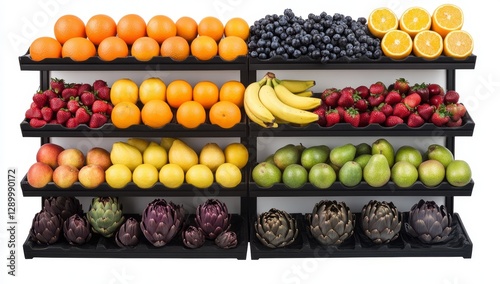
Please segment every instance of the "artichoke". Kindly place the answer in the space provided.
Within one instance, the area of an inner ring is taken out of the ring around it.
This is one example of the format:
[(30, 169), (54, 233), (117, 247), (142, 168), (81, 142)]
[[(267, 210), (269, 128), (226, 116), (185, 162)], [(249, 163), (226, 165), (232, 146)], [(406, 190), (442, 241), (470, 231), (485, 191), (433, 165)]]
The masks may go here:
[(151, 202), (148, 205), (143, 211), (142, 218), (140, 225), (142, 231), (147, 240), (156, 247), (160, 247), (165, 245), (171, 241), (183, 227), (185, 216), (184, 210), (182, 206), (177, 205), (172, 202), (167, 203), (164, 199), (156, 199)]
[(340, 202), (327, 200), (323, 200), (315, 204), (312, 213), (309, 217), (309, 230), (313, 237), (322, 245), (340, 245), (354, 233), (354, 217), (349, 208), (344, 202)]
[(230, 227), (230, 215), (225, 204), (215, 199), (209, 199), (198, 206), (196, 212), (195, 221), (197, 225), (204, 233), (206, 238), (212, 240), (216, 238), (219, 234), (226, 230)]
[(401, 222), (399, 216), (399, 212), (392, 202), (388, 203), (384, 201), (380, 202), (375, 200), (372, 200), (363, 207), (361, 214), (362, 232), (376, 244), (389, 243), (389, 242), (398, 238), (401, 227)]
[(105, 237), (109, 237), (113, 236), (115, 231), (120, 227), (124, 220), (124, 216), (122, 214), (122, 205), (116, 197), (96, 197), (92, 199), (89, 211), (87, 213), (87, 220), (91, 223), (93, 232), (98, 233)]
[(205, 240), (205, 236), (202, 230), (194, 226), (190, 226), (182, 232), (182, 236), (184, 245), (189, 248), (198, 248), (202, 246), (204, 244)]
[(80, 245), (85, 243), (89, 241), (92, 236), (91, 231), (91, 227), (88, 221), (83, 217), (77, 214), (74, 214), (65, 221), (64, 220), (63, 228), (64, 236), (68, 242), (72, 245)]
[(120, 247), (132, 247), (136, 246), (139, 242), (139, 236), (140, 228), (139, 224), (136, 219), (130, 217), (122, 224), (118, 230), (115, 235), (115, 240), (116, 244)]
[(231, 231), (225, 231), (218, 235), (216, 239), (215, 240), (215, 244), (219, 247), (225, 249), (230, 249), (236, 247), (238, 243), (237, 236), (235, 232)]
[(30, 230), (30, 234), (31, 240), (39, 244), (45, 245), (49, 245), (57, 242), (60, 236), (63, 222), (60, 216), (42, 209), (42, 210), (35, 215), (32, 222), (32, 226)]
[(277, 248), (284, 247), (291, 244), (296, 240), (298, 233), (297, 221), (288, 213), (284, 211), (273, 208), (266, 212), (264, 212), (259, 215), (255, 225), (256, 236), (262, 244), (270, 248)]
[(44, 210), (60, 216), (65, 221), (70, 217), (75, 214), (83, 216), (82, 206), (79, 201), (79, 200), (74, 197), (68, 196), (61, 196), (57, 197), (49, 197), (44, 200)]
[(452, 218), (450, 213), (448, 213), (446, 207), (443, 205), (439, 206), (433, 201), (428, 201), (420, 200), (417, 204), (413, 205), (410, 210), (406, 229), (411, 236), (416, 237), (421, 241), (428, 244), (443, 242), (449, 238), (452, 231)]

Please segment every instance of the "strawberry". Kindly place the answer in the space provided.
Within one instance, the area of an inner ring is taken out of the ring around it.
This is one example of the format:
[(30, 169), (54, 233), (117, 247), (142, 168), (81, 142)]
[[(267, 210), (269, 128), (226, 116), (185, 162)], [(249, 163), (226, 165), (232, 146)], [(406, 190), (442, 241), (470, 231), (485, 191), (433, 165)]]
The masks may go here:
[(422, 101), (421, 97), (420, 95), (416, 93), (413, 93), (406, 96), (406, 97), (402, 99), (402, 103), (403, 103), (409, 107), (409, 108), (413, 109), (419, 105)]
[(80, 96), (80, 100), (82, 104), (86, 106), (91, 107), (95, 100), (95, 95), (91, 92), (85, 91), (87, 92), (83, 92)]
[(394, 84), (393, 87), (394, 90), (398, 91), (399, 94), (406, 94), (410, 89), (409, 82), (404, 78), (399, 78), (401, 79), (397, 79)]
[(38, 92), (34, 94), (32, 99), (33, 101), (37, 106), (37, 107), (41, 109), (42, 108), (46, 105), (48, 101), (48, 97), (42, 92)]
[(359, 86), (355, 89), (358, 93), (363, 99), (367, 99), (370, 94), (370, 91), (368, 87), (363, 85)]
[(389, 116), (392, 115), (393, 111), (393, 107), (391, 105), (387, 104), (382, 104), (378, 106), (378, 109), (380, 109), (381, 113), (382, 111), (387, 118)]
[(427, 103), (424, 103), (424, 104), (417, 106), (416, 110), (421, 117), (426, 121), (429, 121), (431, 117), (435, 110), (435, 107)]
[(106, 113), (108, 109), (108, 104), (106, 101), (100, 100), (95, 100), (95, 101), (92, 105), (92, 112), (97, 113)]
[(103, 87), (99, 87), (95, 92), (97, 95), (97, 97), (103, 100), (108, 101), (110, 100), (110, 88), (106, 86), (101, 86)]
[(442, 104), (444, 103), (444, 96), (438, 95), (434, 95), (429, 99), (429, 103), (437, 108), (438, 107)]
[(332, 126), (340, 122), (341, 120), (339, 113), (336, 109), (331, 109), (327, 111), (325, 115), (326, 121), (326, 122), (325, 126), (327, 127)]
[(75, 117), (72, 117), (70, 118), (66, 121), (65, 126), (68, 128), (76, 128), (79, 124), (76, 119)]
[(374, 96), (379, 95), (383, 95), (386, 91), (386, 87), (384, 83), (379, 81), (375, 83), (370, 85), (369, 89), (370, 95)]
[[(325, 115), (326, 111), (326, 107), (322, 102), (322, 104), (314, 109), (313, 112), (314, 113), (318, 115), (318, 119), (317, 123), (321, 126), (325, 126), (326, 124), (326, 119)], [(108, 104), (109, 106), (112, 104)]]
[(64, 80), (62, 79), (52, 78), (50, 82), (50, 89), (51, 89), (57, 94), (61, 94), (62, 90), (65, 88), (64, 84)]
[(29, 123), (31, 127), (35, 128), (39, 128), (44, 126), (48, 123), (46, 121), (41, 119), (35, 118), (31, 119), (30, 119)]
[(385, 122), (385, 126), (390, 127), (400, 124), (403, 124), (404, 122), (405, 121), (401, 118), (397, 116), (392, 115), (388, 117), (387, 118)]
[(458, 119), (460, 120), (454, 121), (450, 120), (446, 125), (446, 126), (451, 127), (458, 127), (462, 126), (462, 119)]
[(330, 89), (326, 89), (321, 95), (321, 98), (325, 105), (331, 107), (336, 107), (340, 96), (340, 91), (335, 88), (328, 88)]
[(352, 126), (357, 127), (359, 126), (360, 122), (360, 115), (358, 111), (352, 107), (349, 108), (344, 111), (344, 121), (351, 124)]
[(402, 101), (402, 97), (399, 91), (397, 90), (392, 90), (388, 92), (388, 93), (385, 97), (384, 101), (385, 103), (390, 105), (394, 105)]
[(74, 116), (78, 124), (85, 124), (89, 122), (90, 120), (91, 114), (87, 107), (79, 107)]
[(48, 122), (52, 120), (53, 116), (53, 110), (49, 107), (46, 106), (41, 109), (42, 119)]
[(358, 126), (361, 127), (367, 126), (369, 123), (370, 117), (370, 113), (371, 112), (367, 111), (359, 114), (360, 118), (360, 121)]
[(108, 117), (101, 113), (93, 113), (91, 116), (89, 123), (89, 127), (92, 128), (98, 128), (105, 124), (108, 120)]
[(92, 86), (90, 84), (86, 83), (82, 84), (78, 87), (78, 95), (79, 97), (82, 93), (88, 91), (86, 92), (91, 92), (92, 90)]
[(354, 102), (354, 106), (360, 113), (365, 112), (366, 112), (368, 108), (368, 104), (367, 100), (363, 99), (362, 97), (357, 94), (355, 94), (353, 98), (354, 98), (355, 104)]
[(43, 90), (43, 94), (47, 97), (47, 101), (49, 101), (53, 98), (59, 97), (58, 96), (53, 90), (49, 89), (44, 91)]
[(458, 109), (456, 104), (452, 103), (448, 104), (446, 104), (445, 107), (446, 111), (448, 112), (450, 116), (450, 120), (452, 121), (456, 121), (461, 118), (460, 114), (458, 113)]
[(345, 110), (346, 109), (340, 106), (337, 106), (335, 109), (338, 111), (340, 118), (341, 121), (343, 121)]
[(435, 111), (431, 117), (431, 122), (435, 124), (437, 126), (443, 126), (447, 124), (450, 120), (450, 118), (449, 114), (446, 110), (446, 109), (443, 104), (442, 106), (435, 110)]
[(107, 109), (106, 113), (108, 116), (112, 116), (111, 115), (113, 109), (113, 105), (110, 103), (107, 104)]
[(376, 108), (377, 109), (372, 110), (370, 114), (370, 117), (368, 123), (371, 124), (382, 124), (384, 123), (386, 119), (386, 115), (383, 112)]
[(56, 114), (56, 119), (58, 124), (64, 125), (69, 118), (71, 117), (71, 114), (68, 109), (62, 108), (58, 110)]
[(367, 99), (369, 103), (372, 107), (377, 107), (382, 103), (383, 103), (385, 99), (384, 95), (377, 95), (379, 94), (373, 95), (372, 93)]
[(353, 98), (355, 91), (352, 87), (344, 87), (340, 92), (340, 96), (338, 102), (338, 106), (345, 107), (343, 108), (348, 108), (354, 105), (354, 98)]
[(425, 122), (423, 118), (416, 112), (412, 112), (409, 116), (407, 122), (408, 126), (411, 127), (418, 127), (422, 126)]
[(467, 111), (465, 107), (462, 103), (458, 103), (457, 106), (457, 112), (459, 113), (460, 117), (464, 117)]
[(73, 97), (74, 98), (78, 96), (78, 90), (77, 90), (73, 88), (66, 88), (61, 92), (61, 96), (63, 100), (68, 101)]
[(420, 96), (421, 100), (421, 102), (425, 102), (424, 103), (429, 101), (430, 94), (426, 84), (424, 83), (420, 84), (416, 84), (411, 88), (410, 93), (415, 92)]
[(92, 86), (94, 91), (98, 90), (101, 87), (108, 87), (107, 82), (106, 82), (102, 80), (98, 79), (99, 80), (95, 80)]
[(72, 113), (74, 114), (78, 109), (80, 106), (79, 98), (77, 97), (75, 98), (73, 98), (68, 101), (67, 104), (66, 108)]
[(25, 118), (30, 119), (42, 119), (43, 117), (41, 111), (38, 107), (34, 106), (36, 107), (31, 106), (25, 113)]
[(408, 106), (402, 102), (399, 102), (401, 103), (396, 104), (393, 109), (393, 115), (401, 118), (404, 119), (409, 116), (411, 112)]
[(49, 101), (50, 108), (55, 112), (56, 112), (62, 108), (64, 108), (68, 105), (67, 104), (62, 98), (54, 98)]
[(432, 83), (427, 86), (429, 92), (429, 96), (431, 97), (435, 95), (439, 95), (444, 96), (445, 94), (444, 90), (441, 86), (437, 84)]
[(444, 98), (444, 103), (447, 104), (457, 104), (459, 100), (459, 93), (453, 90), (448, 90), (445, 95)]

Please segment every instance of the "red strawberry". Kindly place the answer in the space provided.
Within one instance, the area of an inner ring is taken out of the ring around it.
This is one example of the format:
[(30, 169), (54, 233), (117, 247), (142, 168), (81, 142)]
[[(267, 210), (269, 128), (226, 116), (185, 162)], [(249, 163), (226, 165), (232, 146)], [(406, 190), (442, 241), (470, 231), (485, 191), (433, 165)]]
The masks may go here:
[(98, 79), (99, 80), (94, 81), (93, 86), (92, 86), (94, 91), (98, 90), (101, 87), (108, 87), (107, 82), (106, 82), (102, 80)]
[(430, 94), (426, 84), (424, 83), (420, 84), (416, 84), (411, 88), (410, 92), (415, 92), (420, 96), (421, 100), (421, 102), (425, 102), (424, 103), (429, 101)]
[(459, 93), (453, 90), (448, 90), (445, 95), (444, 98), (444, 103), (447, 104), (457, 104), (459, 100)]
[(322, 93), (321, 98), (325, 105), (331, 107), (336, 107), (340, 96), (340, 91), (335, 88), (329, 88), (331, 89), (327, 89)]
[(106, 113), (108, 109), (108, 104), (106, 101), (100, 100), (96, 100), (92, 105), (92, 112), (97, 113)]
[(446, 125), (446, 126), (451, 127), (458, 127), (462, 126), (462, 119), (458, 119), (460, 120), (454, 121), (450, 120)]
[(46, 121), (41, 119), (35, 118), (31, 119), (30, 119), (29, 123), (31, 127), (35, 128), (39, 128), (44, 126), (48, 123)]
[[(323, 102), (322, 104), (314, 109), (313, 112), (314, 113), (318, 115), (318, 119), (317, 123), (321, 126), (325, 126), (326, 124), (326, 119), (325, 115), (326, 111), (326, 107)], [(108, 104), (108, 106), (111, 106), (111, 104)], [(110, 115), (109, 113), (108, 115)]]
[(41, 111), (38, 107), (30, 107), (25, 113), (25, 118), (30, 119), (42, 119), (43, 117)]
[(89, 122), (91, 117), (91, 114), (89, 110), (85, 107), (81, 107), (76, 111), (74, 116), (78, 124), (85, 124)]
[(449, 114), (446, 110), (446, 109), (443, 104), (442, 106), (437, 109), (436, 110), (431, 117), (431, 122), (435, 124), (437, 126), (443, 126), (447, 124), (450, 120), (450, 118)]
[(340, 96), (338, 102), (338, 106), (345, 107), (343, 108), (348, 108), (354, 105), (354, 98), (353, 98), (355, 91), (352, 87), (344, 87), (340, 92)]
[(397, 90), (391, 90), (393, 91), (389, 91), (387, 95), (385, 97), (384, 103), (385, 101), (385, 103), (390, 105), (394, 105), (400, 102), (401, 102), (402, 98), (399, 91)]
[(413, 93), (409, 95), (402, 99), (402, 103), (403, 103), (409, 107), (409, 108), (413, 109), (419, 105), (422, 101), (421, 97), (420, 95), (416, 93)]
[(447, 112), (448, 112), (450, 116), (450, 120), (452, 121), (456, 121), (460, 119), (461, 117), (459, 113), (458, 112), (458, 108), (456, 104), (452, 103), (445, 105), (445, 108)]
[(379, 109), (375, 109), (371, 111), (369, 121), (368, 123), (371, 124), (382, 124), (384, 123), (386, 119), (386, 115), (381, 111)]
[(82, 84), (78, 87), (78, 95), (80, 96), (82, 93), (88, 91), (86, 92), (91, 92), (92, 90), (92, 86), (90, 84), (86, 83)]
[(354, 107), (361, 113), (366, 112), (368, 108), (368, 104), (367, 100), (363, 99), (362, 97), (357, 94), (354, 95), (355, 104), (354, 102)]
[(351, 108), (346, 109), (344, 113), (344, 121), (351, 124), (352, 126), (357, 127), (359, 126), (360, 122), (360, 116), (359, 112), (355, 109), (351, 107)]
[(399, 94), (406, 94), (410, 89), (409, 82), (404, 78), (399, 78), (401, 79), (397, 79), (393, 87), (394, 90), (398, 91)]
[(332, 126), (340, 122), (341, 120), (341, 118), (338, 111), (335, 109), (331, 109), (327, 111), (325, 117), (326, 118), (326, 122), (325, 126), (327, 127)]
[(369, 123), (370, 117), (370, 113), (368, 110), (367, 112), (363, 112), (359, 114), (360, 116), (360, 121), (358, 126), (361, 127), (367, 126)]
[(377, 107), (382, 103), (383, 103), (385, 99), (384, 95), (375, 95), (371, 94), (367, 99), (369, 103), (372, 107)]
[(408, 118), (407, 123), (409, 127), (418, 127), (422, 126), (425, 122), (423, 118), (416, 112), (414, 112), (410, 114)]
[(438, 107), (442, 104), (444, 103), (444, 96), (439, 95), (435, 95), (431, 97), (429, 101), (430, 104), (436, 107)]
[(53, 98), (59, 97), (58, 96), (53, 90), (49, 89), (44, 91), (43, 90), (43, 94), (47, 97), (47, 101), (49, 101)]
[(66, 88), (61, 92), (61, 96), (63, 100), (68, 101), (69, 101), (72, 96), (74, 98), (78, 96), (78, 90), (77, 90), (73, 88)]
[(368, 87), (363, 85), (359, 86), (355, 89), (358, 93), (363, 99), (367, 99), (370, 94), (370, 91)]
[(82, 104), (86, 106), (91, 107), (95, 100), (95, 95), (91, 92), (85, 91), (87, 92), (83, 92), (80, 96), (80, 100)]
[(386, 117), (387, 117), (393, 114), (393, 107), (391, 105), (387, 104), (382, 104), (378, 106), (378, 110), (379, 108), (381, 112), (383, 112)]
[(418, 113), (425, 121), (429, 121), (431, 117), (435, 110), (435, 107), (426, 103), (423, 104), (418, 106), (417, 107), (416, 109)]
[(96, 90), (95, 91), (97, 95), (97, 97), (103, 100), (108, 101), (110, 100), (110, 88), (106, 86), (101, 86), (103, 87), (100, 87)]
[(427, 86), (429, 92), (429, 96), (431, 97), (435, 95), (439, 95), (443, 96), (445, 95), (444, 90), (441, 86), (437, 84), (432, 83)]
[(47, 123), (49, 124), (57, 124), (57, 120), (56, 119), (52, 119), (52, 120)]
[(55, 112), (56, 112), (62, 108), (64, 108), (68, 105), (67, 104), (62, 98), (54, 98), (49, 101), (50, 108)]
[(457, 112), (459, 113), (460, 117), (464, 117), (467, 111), (465, 107), (462, 103), (458, 103), (457, 106)]
[(370, 85), (369, 89), (370, 93), (372, 96), (377, 95), (383, 95), (386, 91), (386, 87), (384, 83), (379, 81), (375, 83)]
[(82, 86), (82, 83), (73, 83), (68, 86), (77, 90)]
[(58, 124), (64, 125), (69, 118), (71, 117), (71, 112), (70, 114), (69, 110), (63, 108), (59, 110), (58, 110), (56, 114), (56, 119)]
[(33, 101), (37, 106), (37, 107), (41, 109), (42, 108), (46, 105), (48, 101), (48, 97), (42, 92), (38, 92), (34, 94), (32, 99)]
[(343, 121), (345, 112), (345, 108), (341, 107), (342, 106), (338, 106), (335, 108), (339, 114), (341, 121)]
[(403, 124), (404, 122), (405, 121), (401, 118), (397, 116), (392, 115), (392, 116), (387, 117), (386, 121), (385, 122), (385, 126), (390, 127), (400, 124)]
[(98, 128), (105, 124), (108, 120), (108, 117), (101, 113), (93, 113), (91, 116), (89, 123), (89, 127), (92, 128)]
[(112, 116), (111, 115), (113, 109), (113, 105), (110, 103), (107, 104), (107, 109), (106, 113), (108, 116)]
[(48, 122), (52, 120), (53, 116), (53, 110), (49, 107), (46, 106), (41, 109), (42, 119)]
[(76, 119), (75, 117), (70, 117), (72, 118), (69, 118), (66, 122), (65, 126), (68, 128), (76, 128), (79, 124)]
[(407, 105), (402, 102), (396, 104), (393, 109), (393, 115), (401, 118), (404, 119), (409, 116), (411, 112)]
[(65, 88), (64, 84), (64, 80), (62, 79), (52, 78), (50, 82), (50, 89), (51, 89), (57, 94), (61, 94), (62, 90)]
[(71, 99), (67, 102), (67, 104), (66, 108), (72, 113), (74, 114), (80, 107), (79, 97)]

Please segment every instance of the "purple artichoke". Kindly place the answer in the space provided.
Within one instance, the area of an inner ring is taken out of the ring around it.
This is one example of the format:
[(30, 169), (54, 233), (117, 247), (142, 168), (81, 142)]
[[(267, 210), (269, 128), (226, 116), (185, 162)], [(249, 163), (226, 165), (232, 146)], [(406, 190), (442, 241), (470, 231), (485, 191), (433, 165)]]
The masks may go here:
[(428, 201), (420, 200), (417, 204), (413, 205), (409, 213), (407, 228), (408, 233), (414, 237), (416, 237), (421, 241), (429, 244), (442, 242), (448, 239), (452, 229), (451, 225), (452, 221), (452, 217), (444, 205), (439, 206), (433, 201)]
[(208, 199), (207, 201), (197, 207), (195, 221), (197, 225), (204, 233), (206, 238), (213, 240), (221, 233), (226, 230), (230, 227), (230, 215), (225, 204), (215, 199)]
[(138, 222), (134, 218), (130, 217), (124, 222), (116, 233), (115, 238), (116, 244), (120, 247), (132, 247), (136, 246), (139, 242), (139, 238), (140, 226)]
[(205, 238), (204, 234), (202, 230), (194, 226), (190, 226), (182, 232), (182, 236), (184, 245), (189, 248), (197, 248), (201, 247), (204, 243), (205, 242)]
[(35, 215), (32, 222), (32, 226), (30, 230), (30, 234), (31, 240), (39, 244), (45, 245), (49, 245), (57, 242), (60, 236), (63, 222), (60, 216), (42, 209), (42, 210)]
[(92, 236), (90, 223), (86, 219), (82, 217), (77, 214), (74, 214), (65, 221), (64, 220), (63, 228), (64, 236), (68, 242), (72, 245), (80, 245), (85, 243), (89, 241)]
[(219, 247), (225, 249), (230, 249), (236, 247), (238, 242), (236, 233), (232, 231), (225, 231), (218, 235), (216, 239), (215, 240), (215, 244)]
[(361, 214), (361, 225), (364, 234), (376, 244), (388, 243), (393, 240), (394, 240), (399, 236), (399, 232), (401, 228), (401, 222), (399, 218), (399, 214), (397, 209), (392, 202), (388, 203), (384, 201), (381, 202), (373, 200), (363, 207)]
[(44, 200), (44, 210), (52, 213), (58, 215), (60, 215), (63, 220), (64, 221), (73, 215), (76, 214), (83, 216), (82, 206), (77, 198), (70, 196), (60, 196), (58, 197), (49, 197)]
[(171, 241), (183, 227), (185, 216), (184, 210), (182, 206), (177, 205), (172, 202), (167, 203), (164, 199), (156, 199), (151, 202), (148, 205), (143, 211), (142, 218), (140, 225), (142, 231), (147, 240), (156, 247), (160, 247), (165, 245)]

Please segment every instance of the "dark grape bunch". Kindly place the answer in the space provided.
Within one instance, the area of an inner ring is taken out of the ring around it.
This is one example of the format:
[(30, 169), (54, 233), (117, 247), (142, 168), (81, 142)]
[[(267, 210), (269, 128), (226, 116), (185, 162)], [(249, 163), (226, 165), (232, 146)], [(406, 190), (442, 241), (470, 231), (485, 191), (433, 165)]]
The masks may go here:
[(294, 59), (304, 56), (319, 60), (324, 63), (344, 57), (352, 59), (359, 58), (364, 56), (371, 59), (381, 58), (382, 52), (379, 39), (371, 35), (366, 25), (367, 19), (362, 16), (356, 20), (349, 16), (337, 13), (330, 15), (323, 11), (320, 15), (309, 14), (307, 20), (295, 15), (291, 9), (285, 9), (283, 15), (267, 15), (253, 24), (250, 28), (250, 35), (248, 43), (249, 55), (254, 58), (267, 59), (277, 56), (281, 56), (285, 59)]

